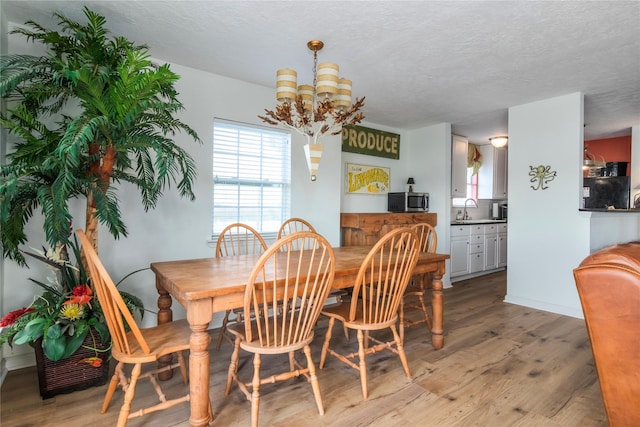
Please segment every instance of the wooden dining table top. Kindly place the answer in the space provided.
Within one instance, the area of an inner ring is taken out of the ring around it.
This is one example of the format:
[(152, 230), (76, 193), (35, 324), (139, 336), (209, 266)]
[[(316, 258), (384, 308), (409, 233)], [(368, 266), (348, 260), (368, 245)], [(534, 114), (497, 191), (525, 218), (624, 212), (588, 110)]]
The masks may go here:
[[(192, 259), (151, 263), (150, 267), (164, 288), (177, 300), (184, 305), (189, 301), (243, 294), (247, 280), (260, 255), (252, 254), (227, 257)], [(364, 259), (371, 249), (371, 246), (347, 246), (333, 248), (335, 256), (335, 276), (332, 288), (337, 289), (353, 286), (353, 281), (359, 270)], [(445, 260), (449, 258), (449, 254), (435, 254), (421, 253), (414, 273), (422, 273), (430, 271), (436, 271)]]

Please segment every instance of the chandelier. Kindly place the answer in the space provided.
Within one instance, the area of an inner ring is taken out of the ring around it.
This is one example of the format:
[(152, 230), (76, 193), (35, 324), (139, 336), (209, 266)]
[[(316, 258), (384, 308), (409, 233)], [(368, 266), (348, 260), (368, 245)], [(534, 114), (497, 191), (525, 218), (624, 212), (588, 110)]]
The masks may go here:
[(351, 98), (351, 80), (339, 77), (339, 68), (337, 64), (328, 62), (317, 64), (317, 53), (323, 48), (324, 44), (321, 40), (312, 40), (307, 43), (307, 47), (313, 52), (313, 85), (297, 85), (297, 71), (290, 69), (277, 70), (276, 97), (278, 104), (274, 110), (265, 110), (265, 116), (257, 116), (263, 121), (272, 125), (286, 127), (306, 136), (307, 142), (304, 147), (306, 157), (312, 181), (315, 181), (323, 149), (322, 138), (326, 134), (337, 135), (341, 133), (343, 125), (353, 125), (361, 122), (364, 117), (360, 110), (364, 105), (364, 97), (357, 99), (352, 105)]

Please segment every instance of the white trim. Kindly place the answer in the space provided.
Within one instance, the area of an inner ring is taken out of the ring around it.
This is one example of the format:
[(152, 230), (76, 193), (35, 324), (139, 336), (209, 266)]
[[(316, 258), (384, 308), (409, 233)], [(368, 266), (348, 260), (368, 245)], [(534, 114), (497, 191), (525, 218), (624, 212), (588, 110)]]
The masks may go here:
[(584, 319), (583, 312), (572, 307), (553, 304), (525, 298), (511, 296), (507, 294), (504, 299), (504, 302), (541, 310), (572, 317), (582, 319)]

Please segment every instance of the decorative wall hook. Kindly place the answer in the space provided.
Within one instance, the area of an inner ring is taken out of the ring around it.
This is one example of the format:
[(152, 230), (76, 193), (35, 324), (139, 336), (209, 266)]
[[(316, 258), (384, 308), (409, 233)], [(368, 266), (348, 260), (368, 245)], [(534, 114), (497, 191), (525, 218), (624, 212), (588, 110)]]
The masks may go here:
[(529, 176), (531, 176), (530, 182), (534, 183), (538, 182), (536, 186), (532, 185), (531, 188), (534, 190), (542, 189), (543, 190), (549, 187), (544, 185), (553, 180), (556, 176), (556, 171), (550, 171), (550, 165), (545, 166), (543, 165), (536, 166), (538, 167), (530, 166)]

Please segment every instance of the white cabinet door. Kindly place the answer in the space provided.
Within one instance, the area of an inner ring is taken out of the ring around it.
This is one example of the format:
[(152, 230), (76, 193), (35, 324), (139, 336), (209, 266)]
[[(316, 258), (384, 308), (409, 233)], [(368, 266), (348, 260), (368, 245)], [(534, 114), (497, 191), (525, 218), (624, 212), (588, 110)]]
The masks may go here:
[(485, 235), (485, 242), (484, 251), (485, 257), (484, 270), (489, 270), (497, 268), (498, 261), (497, 258), (498, 242), (498, 238), (497, 234)]
[(498, 148), (494, 147), (493, 188), (493, 198), (502, 199), (507, 198), (507, 183), (508, 155), (506, 147)]
[(497, 243), (498, 263), (498, 267), (507, 267), (507, 233), (500, 233), (498, 236)]
[(482, 155), (482, 165), (479, 170), (478, 175), (478, 198), (483, 199), (507, 199), (507, 147), (498, 148), (488, 145), (484, 145), (479, 148)]
[(483, 252), (479, 253), (469, 254), (469, 273), (474, 273), (481, 272), (483, 271), (484, 263), (484, 253)]
[(452, 146), (451, 169), (452, 174), (451, 179), (451, 197), (466, 197), (467, 167), (467, 157), (468, 141), (466, 138), (456, 135), (452, 135)]
[(469, 237), (452, 237), (451, 240), (450, 263), (450, 276), (454, 277), (468, 274), (469, 270), (469, 266), (468, 262), (469, 256), (468, 252), (469, 246)]

